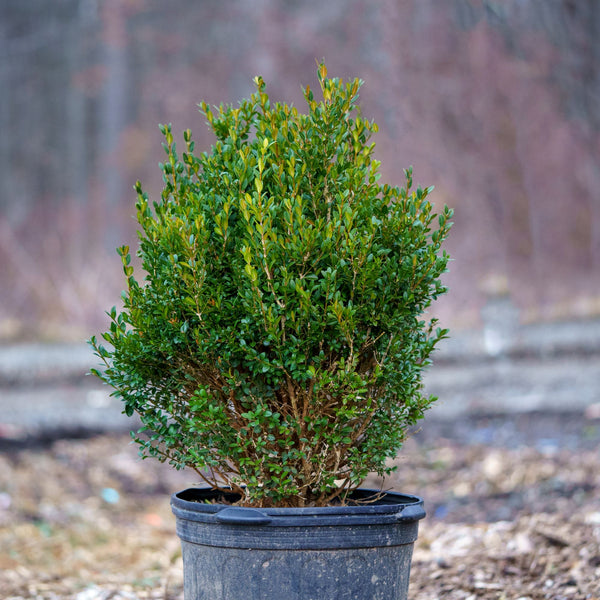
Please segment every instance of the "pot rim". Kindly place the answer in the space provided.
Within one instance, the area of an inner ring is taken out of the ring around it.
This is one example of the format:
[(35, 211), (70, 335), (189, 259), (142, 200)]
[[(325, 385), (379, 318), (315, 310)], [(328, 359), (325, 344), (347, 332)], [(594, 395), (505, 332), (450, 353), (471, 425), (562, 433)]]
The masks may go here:
[(276, 507), (260, 508), (236, 506), (230, 503), (240, 496), (231, 492), (228, 499), (230, 504), (214, 502), (228, 493), (207, 487), (190, 488), (174, 493), (171, 497), (171, 507), (177, 517), (190, 520), (213, 520), (234, 523), (236, 518), (240, 520), (240, 524), (249, 524), (253, 521), (257, 524), (290, 524), (290, 519), (294, 520), (312, 516), (316, 526), (323, 523), (322, 519), (335, 520), (351, 517), (362, 520), (367, 519), (402, 521), (416, 521), (425, 517), (422, 497), (395, 492), (384, 492), (374, 489), (360, 488), (351, 494), (357, 500), (367, 501), (376, 496), (380, 496), (377, 500), (361, 504), (325, 506), (321, 507)]

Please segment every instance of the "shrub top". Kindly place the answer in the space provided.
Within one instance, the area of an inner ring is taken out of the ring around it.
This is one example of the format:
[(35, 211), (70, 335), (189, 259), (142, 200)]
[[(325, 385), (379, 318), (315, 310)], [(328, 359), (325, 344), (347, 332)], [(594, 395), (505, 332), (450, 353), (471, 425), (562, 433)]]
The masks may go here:
[(92, 371), (113, 388), (129, 416), (137, 412), (145, 426), (134, 435), (143, 456), (153, 456), (178, 468), (189, 467), (213, 487), (229, 487), (242, 494), (242, 504), (258, 506), (325, 505), (355, 489), (370, 471), (389, 473), (387, 461), (396, 455), (409, 429), (435, 399), (422, 394), (422, 373), (437, 342), (448, 333), (420, 317), (435, 298), (446, 290), (440, 281), (449, 257), (440, 249), (450, 227), (451, 211), (446, 207), (437, 216), (428, 198), (432, 188), (412, 190), (412, 170), (406, 169), (404, 188), (379, 184), (379, 161), (374, 160), (370, 136), (378, 127), (358, 114), (356, 103), (362, 82), (328, 78), (324, 64), (317, 70), (323, 100), (317, 101), (309, 87), (303, 91), (309, 111), (270, 101), (262, 78), (255, 78), (256, 92), (237, 106), (200, 107), (217, 139), (210, 151), (195, 155), (190, 130), (184, 131), (185, 151), (178, 155), (170, 126), (161, 126), (167, 158), (162, 166), (164, 186), (161, 200), (151, 205), (139, 182), (136, 186), (140, 244), (138, 254), (146, 274), (142, 283), (135, 278), (128, 247), (119, 248), (127, 281), (122, 310), (111, 309), (111, 329), (103, 335), (109, 346), (90, 340), (106, 368)]

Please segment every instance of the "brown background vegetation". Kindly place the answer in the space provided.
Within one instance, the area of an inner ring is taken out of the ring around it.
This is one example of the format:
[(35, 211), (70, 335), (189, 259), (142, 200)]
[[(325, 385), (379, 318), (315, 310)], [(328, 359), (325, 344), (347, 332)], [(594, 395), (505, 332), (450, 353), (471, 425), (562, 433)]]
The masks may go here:
[(435, 201), (456, 207), (455, 225), (448, 247), (455, 260), (447, 279), (453, 291), (437, 309), (451, 327), (475, 326), (487, 294), (508, 294), (526, 321), (599, 314), (600, 308), (600, 4), (594, 0), (303, 0), (202, 0), (72, 0), (0, 2), (0, 339), (31, 337), (80, 338), (102, 324), (102, 311), (114, 304), (123, 285), (114, 246), (135, 242), (133, 182), (140, 178), (154, 198), (160, 193), (160, 122), (173, 122), (175, 132), (191, 127), (200, 150), (212, 143), (196, 105), (199, 101), (235, 103), (252, 92), (252, 76), (262, 74), (273, 97), (302, 106), (301, 85), (316, 85), (316, 60), (325, 59), (331, 75), (366, 80), (361, 94), (363, 114), (380, 124), (376, 150), (387, 182), (401, 183), (403, 167), (413, 164), (417, 182), (436, 185)]

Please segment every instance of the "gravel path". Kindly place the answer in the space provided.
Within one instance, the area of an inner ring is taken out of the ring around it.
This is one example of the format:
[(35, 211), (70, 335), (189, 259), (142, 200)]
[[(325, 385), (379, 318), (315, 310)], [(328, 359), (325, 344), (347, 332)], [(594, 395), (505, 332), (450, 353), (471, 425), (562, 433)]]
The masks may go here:
[[(516, 414), (534, 411), (583, 411), (587, 409), (600, 411), (600, 320), (539, 326), (521, 327), (504, 340), (492, 329), (459, 333), (445, 342), (425, 378), (426, 390), (441, 399), (430, 412), (432, 416), (442, 419), (463, 418), (471, 414)], [(85, 375), (97, 361), (89, 347), (84, 344), (32, 345), (0, 346), (0, 438), (20, 438), (46, 434), (53, 431), (123, 431), (130, 427), (130, 421), (121, 414), (121, 406), (95, 378)], [(489, 345), (490, 336), (496, 340), (495, 345)]]

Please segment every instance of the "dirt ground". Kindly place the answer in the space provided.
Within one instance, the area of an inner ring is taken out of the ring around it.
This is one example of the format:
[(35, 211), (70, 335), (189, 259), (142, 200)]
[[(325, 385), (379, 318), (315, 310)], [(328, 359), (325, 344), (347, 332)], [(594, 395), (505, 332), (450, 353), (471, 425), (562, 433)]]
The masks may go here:
[[(600, 419), (573, 413), (554, 413), (424, 422), (423, 429), (408, 440), (398, 462), (398, 471), (383, 486), (424, 496), (428, 515), (421, 525), (412, 566), (410, 596), (411, 600), (595, 600), (600, 599)], [(182, 568), (179, 544), (169, 506), (169, 493), (197, 483), (192, 473), (177, 472), (159, 463), (141, 460), (126, 434), (102, 434), (83, 438), (41, 439), (15, 444), (0, 440), (0, 597), (9, 600), (107, 600), (182, 600)], [(371, 478), (366, 484), (373, 486), (381, 483)]]

